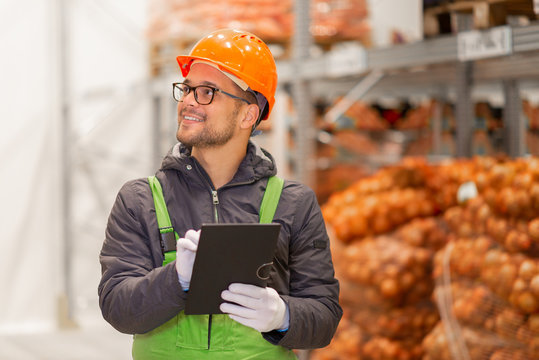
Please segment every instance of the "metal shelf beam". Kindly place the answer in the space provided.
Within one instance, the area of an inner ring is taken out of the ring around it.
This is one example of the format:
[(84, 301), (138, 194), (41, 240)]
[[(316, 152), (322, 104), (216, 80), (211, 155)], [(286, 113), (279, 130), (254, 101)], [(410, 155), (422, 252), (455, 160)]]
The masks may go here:
[(394, 69), (421, 66), (422, 65), (430, 65), (438, 63), (457, 61), (457, 40), (456, 36), (443, 36), (436, 39), (426, 40), (421, 42), (399, 45), (383, 49), (377, 49), (369, 50), (367, 54), (367, 64), (368, 68), (377, 69)]
[[(358, 56), (357, 61), (365, 63), (365, 67), (345, 76), (348, 77), (362, 75), (373, 70), (399, 70), (438, 65), (446, 63), (454, 64), (458, 63), (458, 35), (446, 35), (436, 38), (408, 44), (397, 45), (386, 48), (366, 50), (366, 60)], [(533, 66), (532, 61), (539, 60), (539, 22), (535, 22), (530, 25), (523, 27), (511, 27), (513, 50), (510, 56), (503, 56), (486, 60), (475, 61), (478, 76), (477, 80), (488, 79), (494, 75), (497, 79), (504, 77), (511, 78), (515, 76), (525, 76), (530, 73), (539, 76), (539, 67)], [(300, 71), (295, 71), (290, 61), (278, 61), (279, 82), (289, 82), (299, 77), (307, 79), (335, 78), (330, 68), (332, 64), (329, 54), (319, 58), (312, 58), (304, 60)], [(485, 71), (481, 71), (482, 66), (486, 67)]]

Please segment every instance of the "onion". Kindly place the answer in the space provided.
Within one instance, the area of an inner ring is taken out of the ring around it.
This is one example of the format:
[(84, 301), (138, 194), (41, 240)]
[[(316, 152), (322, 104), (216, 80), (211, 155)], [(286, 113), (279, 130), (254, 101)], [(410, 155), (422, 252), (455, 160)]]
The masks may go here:
[(475, 174), (474, 181), (477, 187), (480, 192), (485, 190), (487, 188), (489, 181), (489, 177), (486, 172), (485, 172), (482, 171)]
[(399, 294), (400, 291), (399, 286), (396, 280), (391, 278), (387, 278), (382, 281), (380, 286), (380, 290), (383, 296), (389, 298), (394, 297)]
[(488, 233), (495, 239), (500, 242), (505, 240), (506, 237), (509, 230), (509, 228), (508, 224), (506, 220), (502, 218), (496, 218), (498, 219), (493, 219), (493, 224), (490, 232)]
[(532, 280), (533, 276), (539, 273), (539, 270), (533, 260), (527, 259), (528, 260), (524, 260), (520, 266), (519, 271), (519, 277), (527, 281)]
[(511, 230), (507, 235), (504, 244), (506, 249), (510, 252), (515, 253), (519, 251), (520, 250), (519, 245), (519, 239), (518, 241), (519, 233), (515, 230)]
[(510, 185), (513, 179), (514, 175), (514, 171), (506, 164), (497, 164), (492, 167), (490, 172), (490, 176), (491, 184), (495, 186), (504, 187)]
[(533, 207), (537, 210), (539, 209), (539, 182), (535, 182), (531, 187), (529, 191), (529, 193), (531, 201)]
[(516, 186), (515, 187), (526, 191), (530, 189), (530, 188), (533, 183), (533, 177), (531, 173), (527, 172), (521, 172), (523, 173), (516, 174), (513, 180), (513, 186)]
[(539, 298), (539, 275), (536, 275), (531, 279), (530, 284), (530, 288), (531, 292), (535, 295), (535, 297)]
[(513, 292), (522, 292), (526, 290), (527, 288), (527, 282), (520, 278), (516, 280), (513, 285)]
[(496, 204), (496, 199), (497, 193), (495, 189), (491, 187), (488, 188), (484, 190), (483, 197), (484, 197), (486, 202), (489, 206), (491, 208), (495, 208)]
[(526, 233), (523, 233), (516, 230), (511, 230), (507, 235), (505, 242), (505, 246), (508, 251), (515, 253), (525, 251), (530, 249), (531, 243), (530, 239)]
[(375, 233), (378, 234), (384, 233), (390, 230), (391, 228), (391, 224), (388, 219), (387, 212), (385, 213), (376, 214), (372, 220), (372, 226)]
[(528, 234), (534, 241), (539, 242), (539, 218), (537, 218), (529, 222), (528, 227)]
[(522, 292), (518, 297), (518, 304), (519, 308), (528, 313), (533, 313), (539, 310), (539, 303), (535, 297), (529, 292)]
[(518, 189), (520, 190), (515, 191), (514, 195), (515, 197), (516, 209), (509, 209), (510, 213), (511, 214), (515, 216), (520, 216), (518, 215), (526, 214), (531, 205), (531, 200), (526, 190)]
[(528, 320), (529, 330), (533, 333), (535, 333), (539, 335), (539, 314), (531, 314)]
[(489, 206), (485, 203), (481, 205), (477, 211), (476, 216), (477, 220), (482, 223), (486, 223), (486, 222), (492, 215), (492, 213)]
[(414, 275), (409, 272), (404, 272), (406, 273), (403, 273), (400, 280), (401, 284), (403, 290), (406, 290), (412, 287), (413, 286), (416, 279), (414, 276)]

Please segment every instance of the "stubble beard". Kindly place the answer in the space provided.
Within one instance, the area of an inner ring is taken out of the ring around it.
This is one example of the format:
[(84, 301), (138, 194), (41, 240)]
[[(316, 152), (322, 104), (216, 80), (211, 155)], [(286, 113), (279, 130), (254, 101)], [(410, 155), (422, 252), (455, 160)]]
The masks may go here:
[[(202, 130), (191, 136), (187, 136), (181, 129), (181, 123), (179, 124), (177, 132), (177, 140), (184, 145), (190, 148), (194, 147), (201, 148), (208, 148), (222, 146), (232, 139), (234, 135), (236, 125), (235, 121), (241, 107), (236, 106), (231, 114), (224, 120), (226, 126), (221, 130), (216, 129), (213, 127), (206, 127)], [(183, 117), (183, 110), (179, 115)], [(206, 121), (206, 116), (204, 116), (202, 120)]]

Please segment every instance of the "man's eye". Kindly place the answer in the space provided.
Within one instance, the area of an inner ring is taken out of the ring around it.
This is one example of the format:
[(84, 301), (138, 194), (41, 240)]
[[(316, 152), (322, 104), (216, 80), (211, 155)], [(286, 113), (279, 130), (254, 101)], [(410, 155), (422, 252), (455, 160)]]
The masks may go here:
[(204, 88), (200, 88), (201, 91), (203, 96), (212, 96), (214, 92), (214, 90), (210, 88), (202, 87)]

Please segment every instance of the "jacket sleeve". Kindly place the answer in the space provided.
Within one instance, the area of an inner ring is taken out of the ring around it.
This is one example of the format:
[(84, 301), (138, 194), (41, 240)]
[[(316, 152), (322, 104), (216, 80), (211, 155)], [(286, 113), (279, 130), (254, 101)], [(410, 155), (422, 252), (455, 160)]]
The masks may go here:
[(282, 333), (275, 331), (263, 334), (265, 338), (271, 342), (288, 348), (305, 349), (310, 349), (323, 347), (329, 344), (335, 332), (342, 315), (342, 310), (339, 304), (339, 283), (335, 277), (328, 237), (321, 211), (314, 194), (309, 188), (303, 187), (302, 193), (298, 198), (295, 218), (293, 222), (289, 250), (290, 291), (288, 295), (282, 295), (283, 300), (287, 303), (290, 313), (290, 323), (288, 331)]
[(174, 261), (161, 268), (162, 258), (160, 250), (152, 196), (147, 183), (141, 180), (124, 184), (117, 197), (108, 220), (104, 242), (99, 256), (102, 269), (102, 277), (98, 287), (99, 303), (104, 318), (118, 331), (131, 334), (147, 332), (167, 321), (174, 316), (184, 307), (186, 295), (180, 287)]

